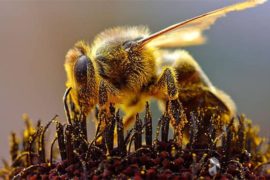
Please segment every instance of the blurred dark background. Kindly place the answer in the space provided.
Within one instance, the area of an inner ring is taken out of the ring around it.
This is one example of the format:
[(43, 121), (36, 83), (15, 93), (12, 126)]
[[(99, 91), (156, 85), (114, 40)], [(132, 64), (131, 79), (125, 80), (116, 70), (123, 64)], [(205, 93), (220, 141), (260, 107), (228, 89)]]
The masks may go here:
[[(145, 0), (135, 1), (82, 1), (42, 1), (38, 2), (32, 1), (0, 1), (0, 123), (0, 157), (6, 157), (8, 153), (8, 136), (11, 131), (20, 132), (23, 127), (22, 114), (26, 112), (36, 122), (39, 118), (45, 123), (57, 113), (64, 121), (62, 98), (65, 88), (65, 74), (63, 66), (65, 54), (70, 47), (77, 41), (81, 39), (91, 41), (96, 34), (108, 27), (123, 25), (148, 25), (153, 32), (180, 21), (223, 6), (236, 3), (232, 0), (220, 1), (213, 0), (201, 1), (197, 0), (187, 1), (182, 0), (176, 1), (149, 1)], [(270, 79), (270, 61), (269, 57), (270, 37), (270, 13), (270, 2), (260, 6), (244, 11), (232, 13), (225, 18), (220, 19), (211, 29), (207, 31), (208, 41), (206, 45), (188, 48), (191, 54), (196, 58), (215, 85), (230, 94), (237, 104), (239, 111), (244, 113), (261, 127), (261, 134), (268, 137), (270, 124)]]

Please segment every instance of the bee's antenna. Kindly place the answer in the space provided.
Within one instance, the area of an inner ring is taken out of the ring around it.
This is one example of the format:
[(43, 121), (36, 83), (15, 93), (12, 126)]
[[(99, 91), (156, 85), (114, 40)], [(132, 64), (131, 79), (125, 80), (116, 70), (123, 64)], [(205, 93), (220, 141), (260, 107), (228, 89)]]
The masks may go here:
[(69, 107), (67, 103), (67, 98), (69, 94), (71, 89), (72, 89), (72, 87), (68, 87), (70, 88), (67, 88), (64, 94), (63, 98), (64, 104), (64, 108), (67, 120), (70, 125), (71, 123), (71, 119), (70, 114)]

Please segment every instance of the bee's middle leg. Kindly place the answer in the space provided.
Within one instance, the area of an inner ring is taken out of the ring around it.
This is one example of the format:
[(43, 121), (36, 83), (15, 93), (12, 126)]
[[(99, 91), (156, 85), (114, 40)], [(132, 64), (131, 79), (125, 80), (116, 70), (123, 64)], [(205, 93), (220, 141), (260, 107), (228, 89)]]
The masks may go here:
[(156, 82), (155, 88), (158, 94), (159, 93), (163, 93), (158, 95), (160, 97), (161, 95), (162, 99), (170, 100), (173, 100), (177, 98), (178, 96), (178, 91), (176, 81), (175, 73), (173, 69), (169, 67), (168, 67), (164, 69), (162, 73), (158, 79), (157, 84)]
[(175, 73), (173, 68), (169, 67), (168, 67), (164, 69), (162, 74), (160, 76), (156, 85), (155, 84), (155, 89), (159, 92), (163, 93), (161, 94), (155, 94), (159, 97), (157, 98), (161, 98), (163, 102), (163, 107), (166, 103), (168, 106), (168, 113), (170, 114), (174, 121), (173, 120), (173, 124), (177, 125), (183, 117), (183, 108), (181, 103), (178, 98), (178, 91), (176, 77)]

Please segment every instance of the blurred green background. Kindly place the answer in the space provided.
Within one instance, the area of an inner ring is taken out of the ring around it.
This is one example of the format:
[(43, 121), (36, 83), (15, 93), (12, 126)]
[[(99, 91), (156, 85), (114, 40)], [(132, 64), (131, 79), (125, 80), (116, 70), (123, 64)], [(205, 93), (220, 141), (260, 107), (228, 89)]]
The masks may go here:
[[(70, 47), (77, 41), (81, 39), (91, 41), (96, 34), (109, 27), (124, 25), (148, 25), (153, 32), (172, 24), (214, 9), (235, 3), (235, 0), (225, 0), (221, 1), (211, 0), (173, 1), (169, 0), (157, 1), (153, 0), (127, 1), (67, 1), (6, 1), (0, 0), (0, 123), (0, 157), (6, 157), (8, 153), (8, 136), (11, 131), (21, 132), (23, 125), (21, 115), (26, 112), (35, 121), (40, 119), (45, 123), (57, 113), (63, 121), (64, 115), (62, 100), (62, 96), (64, 92), (66, 79), (63, 65), (65, 54)], [(207, 31), (208, 41), (206, 45), (188, 48), (191, 53), (197, 60), (215, 85), (230, 94), (237, 104), (239, 112), (243, 112), (262, 128), (261, 134), (269, 137), (270, 117), (270, 60), (269, 56), (270, 38), (270, 2), (260, 6), (244, 11), (229, 14), (226, 18), (220, 19), (211, 29)]]

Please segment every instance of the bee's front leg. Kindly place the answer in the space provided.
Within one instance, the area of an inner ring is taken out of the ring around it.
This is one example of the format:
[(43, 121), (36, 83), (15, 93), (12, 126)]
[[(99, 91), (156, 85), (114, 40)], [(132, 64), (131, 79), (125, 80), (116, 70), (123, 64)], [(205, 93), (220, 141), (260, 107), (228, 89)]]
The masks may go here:
[(108, 89), (107, 85), (104, 80), (101, 80), (100, 84), (99, 85), (99, 104), (101, 107), (105, 106), (106, 103), (108, 103)]
[(109, 110), (110, 105), (112, 104), (116, 104), (119, 100), (119, 96), (120, 96), (119, 92), (112, 84), (105, 80), (101, 79), (99, 84), (98, 97), (98, 102), (101, 109), (104, 109)]
[(111, 127), (114, 127), (114, 123), (116, 123), (112, 121), (112, 117), (114, 119), (116, 115), (116, 113), (114, 105), (118, 102), (119, 92), (111, 83), (103, 79), (101, 79), (99, 85), (98, 96), (99, 102), (98, 100), (100, 110), (97, 118), (100, 130), (105, 132), (103, 136), (97, 141), (100, 143), (111, 142), (116, 140), (117, 135), (115, 131), (114, 133), (114, 137), (115, 138), (111, 139), (110, 135), (108, 135), (108, 132), (111, 131)]

